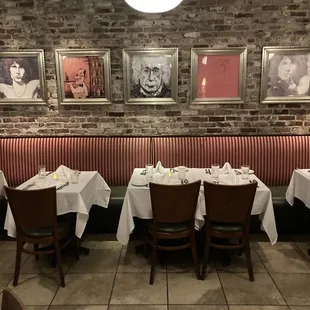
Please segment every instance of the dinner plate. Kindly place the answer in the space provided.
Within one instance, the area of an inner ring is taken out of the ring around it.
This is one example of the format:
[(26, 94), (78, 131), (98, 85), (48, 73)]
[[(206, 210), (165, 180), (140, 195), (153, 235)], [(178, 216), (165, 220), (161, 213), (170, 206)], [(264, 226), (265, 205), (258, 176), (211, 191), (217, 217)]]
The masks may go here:
[[(174, 171), (177, 172), (178, 172), (178, 167), (173, 168)], [(190, 169), (186, 167), (185, 173), (186, 172), (190, 171), (188, 170)]]
[(148, 181), (144, 180), (135, 180), (130, 183), (134, 186), (141, 187), (146, 186), (150, 183)]
[[(239, 174), (240, 173), (241, 175), (241, 169), (235, 169), (233, 170)], [(254, 170), (251, 170), (250, 168), (249, 173), (250, 174), (254, 174)]]

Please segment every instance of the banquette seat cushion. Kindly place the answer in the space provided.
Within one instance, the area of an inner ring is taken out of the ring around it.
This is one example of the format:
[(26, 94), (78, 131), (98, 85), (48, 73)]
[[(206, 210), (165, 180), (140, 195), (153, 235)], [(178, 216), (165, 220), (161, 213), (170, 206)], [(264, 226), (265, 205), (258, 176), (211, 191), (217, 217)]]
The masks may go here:
[(239, 167), (243, 164), (248, 164), (255, 173), (266, 185), (271, 187), (275, 207), (284, 208), (283, 218), (292, 216), (292, 210), (285, 201), (285, 192), (293, 170), (297, 168), (310, 168), (310, 136), (244, 136), (166, 137), (101, 137), (30, 137), (20, 138), (6, 137), (0, 138), (0, 168), (4, 173), (10, 186), (17, 186), (37, 173), (37, 164), (46, 164), (47, 170), (52, 171), (62, 164), (74, 169), (99, 171), (112, 189), (112, 197), (109, 209), (93, 208), (89, 223), (95, 231), (102, 231), (104, 226), (109, 231), (116, 231), (120, 210), (129, 180), (133, 169), (137, 167), (143, 167), (148, 163), (156, 163), (160, 160), (165, 167), (174, 167), (180, 165), (184, 165), (188, 167), (208, 167), (215, 162), (223, 165), (227, 161), (234, 167)]

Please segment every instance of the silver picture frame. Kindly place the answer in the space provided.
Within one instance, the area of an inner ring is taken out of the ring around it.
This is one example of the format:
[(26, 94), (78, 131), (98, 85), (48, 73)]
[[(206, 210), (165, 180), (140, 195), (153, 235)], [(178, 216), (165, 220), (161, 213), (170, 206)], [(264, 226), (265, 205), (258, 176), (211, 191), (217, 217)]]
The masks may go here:
[(273, 47), (268, 46), (263, 47), (262, 56), (262, 69), (261, 80), (260, 103), (264, 104), (295, 103), (310, 103), (310, 47)]
[(247, 63), (247, 50), (244, 46), (240, 48), (191, 48), (191, 104), (241, 104), (245, 102), (246, 69)]
[(55, 49), (57, 83), (58, 89), (58, 99), (60, 105), (97, 105), (111, 104), (111, 74), (110, 49)]
[(177, 104), (178, 71), (178, 48), (146, 48), (142, 49), (134, 48), (128, 48), (123, 50), (124, 91), (124, 100), (126, 104), (144, 104), (148, 105), (169, 104)]
[(2, 51), (0, 53), (0, 105), (41, 105), (47, 103), (45, 69), (44, 53), (43, 49), (24, 49), (26, 50)]

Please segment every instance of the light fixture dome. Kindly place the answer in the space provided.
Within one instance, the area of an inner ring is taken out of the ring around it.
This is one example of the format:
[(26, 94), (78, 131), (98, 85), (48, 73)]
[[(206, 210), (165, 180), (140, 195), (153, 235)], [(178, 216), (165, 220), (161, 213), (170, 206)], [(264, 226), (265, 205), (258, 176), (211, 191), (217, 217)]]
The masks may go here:
[(183, 0), (125, 0), (125, 2), (133, 8), (139, 11), (147, 13), (160, 13), (165, 12), (171, 10), (180, 4)]

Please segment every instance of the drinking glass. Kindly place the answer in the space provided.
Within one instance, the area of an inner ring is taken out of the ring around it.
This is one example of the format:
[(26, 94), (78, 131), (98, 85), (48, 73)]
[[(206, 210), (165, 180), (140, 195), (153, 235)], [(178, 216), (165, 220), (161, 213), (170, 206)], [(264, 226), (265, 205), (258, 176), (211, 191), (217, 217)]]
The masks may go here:
[(153, 175), (153, 171), (154, 167), (153, 164), (146, 164), (146, 168), (145, 166), (146, 171), (146, 175), (148, 179), (152, 179)]
[(77, 170), (72, 170), (71, 175), (71, 183), (73, 184), (78, 183), (79, 179), (79, 171)]
[(186, 167), (184, 166), (178, 166), (178, 177), (180, 180), (184, 180), (185, 179)]
[(38, 168), (38, 174), (40, 179), (44, 179), (46, 176), (46, 169), (45, 165), (39, 165)]
[(249, 179), (249, 171), (250, 169), (248, 165), (242, 165), (241, 168), (241, 173), (242, 179), (246, 179), (245, 180)]
[(211, 170), (212, 178), (216, 181), (220, 180), (219, 179), (219, 173), (220, 165), (218, 164), (212, 164), (211, 166)]

